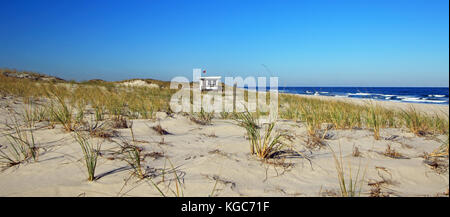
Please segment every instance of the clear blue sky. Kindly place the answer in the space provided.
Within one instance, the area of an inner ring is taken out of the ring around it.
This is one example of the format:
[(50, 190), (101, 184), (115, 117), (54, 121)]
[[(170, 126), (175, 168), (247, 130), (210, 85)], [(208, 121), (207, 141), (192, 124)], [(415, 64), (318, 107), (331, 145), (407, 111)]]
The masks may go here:
[[(58, 76), (67, 79), (84, 80), (96, 78), (108, 80), (117, 80), (140, 77), (168, 80), (175, 76), (185, 76), (191, 79), (193, 68), (206, 68), (209, 74), (218, 74), (224, 76), (279, 76), (280, 85), (301, 86), (449, 86), (449, 0), (419, 0), (299, 1), (251, 1), (247, 0), (199, 1), (173, 1), (169, 0), (153, 1), (95, 1), (73, 0), (53, 1), (41, 0), (37, 1), (1, 0), (0, 5), (0, 67), (15, 68), (19, 70), (31, 70)], [(262, 64), (270, 69), (270, 73)]]

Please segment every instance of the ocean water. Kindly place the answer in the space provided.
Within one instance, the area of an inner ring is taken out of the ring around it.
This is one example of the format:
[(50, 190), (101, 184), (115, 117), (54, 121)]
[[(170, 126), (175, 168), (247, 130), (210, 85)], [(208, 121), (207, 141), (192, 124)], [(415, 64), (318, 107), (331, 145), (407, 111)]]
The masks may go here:
[(402, 102), (419, 103), (442, 104), (449, 104), (449, 88), (433, 87), (279, 87), (279, 93), (286, 93), (310, 95), (318, 95), (338, 97), (361, 98), (390, 101)]

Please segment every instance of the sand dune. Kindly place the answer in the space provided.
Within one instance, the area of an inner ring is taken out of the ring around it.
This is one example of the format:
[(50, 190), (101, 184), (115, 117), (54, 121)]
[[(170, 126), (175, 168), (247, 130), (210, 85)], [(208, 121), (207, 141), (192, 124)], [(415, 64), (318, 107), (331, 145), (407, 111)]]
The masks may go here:
[[(210, 125), (200, 125), (193, 122), (186, 116), (176, 114), (157, 120), (133, 120), (133, 131), (136, 142), (147, 156), (144, 162), (147, 171), (165, 194), (174, 196), (169, 189), (175, 189), (174, 173), (161, 173), (171, 168), (167, 158), (172, 162), (177, 175), (182, 180), (184, 196), (266, 196), (336, 196), (340, 194), (334, 159), (330, 150), (325, 148), (311, 150), (305, 147), (307, 135), (305, 124), (282, 119), (277, 122), (277, 130), (291, 134), (291, 146), (305, 157), (288, 152), (283, 158), (263, 162), (250, 154), (248, 141), (244, 129), (234, 124), (232, 120), (213, 119)], [(115, 158), (114, 153), (120, 149), (118, 145), (123, 141), (132, 141), (131, 129), (116, 129), (118, 136), (109, 139), (93, 138), (94, 142), (101, 143), (101, 152), (96, 173), (97, 180), (89, 183), (82, 161), (82, 153), (79, 145), (73, 138), (73, 133), (64, 132), (60, 124), (51, 130), (43, 123), (37, 124), (42, 127), (34, 132), (42, 151), (37, 162), (31, 162), (4, 169), (0, 174), (0, 196), (161, 196), (160, 192), (148, 182), (130, 176), (132, 170), (125, 162)], [(360, 169), (360, 175), (365, 174), (361, 196), (369, 196), (372, 189), (378, 185), (382, 194), (390, 196), (434, 196), (441, 195), (449, 189), (448, 158), (444, 161), (444, 166), (435, 169), (424, 163), (423, 152), (431, 152), (441, 145), (440, 140), (444, 140), (446, 136), (430, 137), (418, 137), (406, 130), (398, 129), (383, 129), (381, 133), (382, 140), (374, 140), (372, 131), (366, 130), (329, 130), (325, 142), (338, 153), (341, 146), (346, 171), (351, 164), (353, 175)], [(9, 117), (6, 106), (19, 109), (20, 101), (13, 99), (1, 99), (0, 119), (3, 124)], [(389, 145), (404, 157), (399, 159), (388, 157), (383, 154)], [(150, 127), (158, 125), (169, 132), (169, 135), (160, 135)], [(418, 107), (441, 109), (434, 105), (421, 105)], [(352, 156), (356, 146), (360, 153), (359, 157)], [(0, 139), (1, 144), (6, 144), (6, 139), (4, 135)], [(7, 128), (2, 128), (2, 135), (9, 132)]]

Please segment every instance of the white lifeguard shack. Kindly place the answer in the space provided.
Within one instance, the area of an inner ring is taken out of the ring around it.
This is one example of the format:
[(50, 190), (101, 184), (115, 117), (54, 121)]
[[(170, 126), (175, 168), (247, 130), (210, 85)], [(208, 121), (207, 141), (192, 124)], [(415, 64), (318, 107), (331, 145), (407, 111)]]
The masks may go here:
[(204, 90), (218, 90), (219, 88), (221, 76), (208, 76), (206, 77), (200, 77), (199, 80), (199, 87), (201, 91)]

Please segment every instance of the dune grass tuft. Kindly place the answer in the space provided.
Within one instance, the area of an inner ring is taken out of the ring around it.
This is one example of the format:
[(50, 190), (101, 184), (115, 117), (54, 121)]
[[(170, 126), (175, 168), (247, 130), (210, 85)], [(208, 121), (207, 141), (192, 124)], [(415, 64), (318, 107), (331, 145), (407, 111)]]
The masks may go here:
[(192, 116), (191, 117), (190, 119), (195, 123), (202, 125), (207, 125), (211, 124), (211, 122), (214, 116), (214, 113), (212, 112), (205, 112), (202, 107), (200, 111)]
[(359, 177), (360, 173), (360, 167), (361, 165), (358, 166), (358, 170), (356, 176), (357, 177), (353, 177), (352, 170), (352, 166), (349, 162), (348, 167), (348, 174), (346, 173), (343, 160), (342, 153), (340, 146), (339, 147), (339, 156), (337, 156), (333, 149), (330, 147), (331, 152), (332, 152), (338, 177), (338, 179), (341, 195), (343, 197), (355, 197), (360, 196), (365, 176), (365, 170), (362, 177), (361, 178)]
[(380, 130), (382, 123), (382, 119), (381, 112), (382, 114), (382, 109), (380, 106), (376, 105), (369, 105), (367, 108), (368, 112), (367, 117), (367, 123), (369, 127), (373, 130), (374, 136), (375, 139), (378, 140), (380, 139)]
[(123, 153), (125, 153), (125, 161), (132, 167), (134, 172), (132, 173), (135, 175), (140, 179), (144, 179), (146, 176), (145, 171), (146, 170), (142, 168), (142, 164), (143, 158), (141, 154), (142, 149), (136, 146), (132, 145), (126, 145), (123, 149)]
[(75, 139), (79, 144), (82, 150), (84, 163), (87, 171), (88, 177), (88, 181), (93, 181), (95, 178), (95, 171), (97, 166), (97, 162), (100, 150), (100, 144), (95, 145), (86, 137), (88, 136), (83, 135), (79, 132), (75, 132)]
[(39, 148), (35, 140), (34, 134), (32, 128), (26, 129), (22, 129), (14, 115), (13, 118), (14, 124), (12, 127), (13, 133), (7, 135), (8, 144), (3, 151), (0, 147), (0, 162), (8, 167), (16, 165), (31, 160), (37, 161), (39, 153)]
[(423, 115), (419, 112), (413, 107), (412, 106), (407, 110), (402, 110), (402, 115), (405, 122), (405, 126), (410, 129), (411, 132), (418, 136), (425, 136), (428, 129), (426, 122), (430, 121), (429, 118)]
[(240, 126), (246, 129), (249, 140), (251, 154), (256, 154), (259, 158), (264, 159), (270, 158), (274, 154), (281, 150), (284, 146), (283, 142), (281, 141), (284, 135), (279, 133), (275, 134), (274, 131), (275, 123), (269, 123), (265, 129), (258, 126), (257, 121), (257, 117), (254, 117), (248, 110), (242, 113), (236, 114), (236, 119), (239, 125)]
[(58, 95), (54, 94), (48, 94), (53, 97), (51, 98), (56, 98), (56, 105), (53, 104), (53, 100), (51, 103), (50, 111), (54, 119), (55, 120), (61, 124), (65, 130), (69, 132), (75, 130), (75, 122), (73, 116), (73, 110), (71, 106), (65, 101), (65, 99)]

